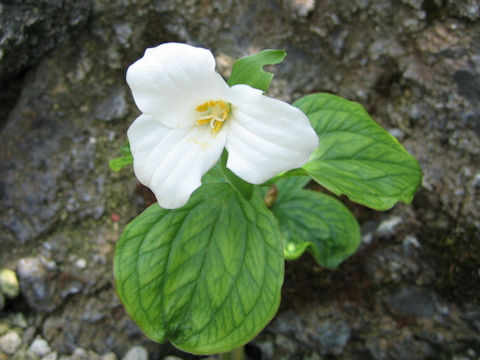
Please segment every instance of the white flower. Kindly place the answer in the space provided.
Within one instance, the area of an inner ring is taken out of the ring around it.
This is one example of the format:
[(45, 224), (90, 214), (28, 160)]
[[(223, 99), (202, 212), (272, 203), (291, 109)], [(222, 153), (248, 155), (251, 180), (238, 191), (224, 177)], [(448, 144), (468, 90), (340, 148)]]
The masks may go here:
[(278, 173), (302, 166), (318, 145), (318, 138), (304, 113), (289, 104), (264, 96), (261, 91), (246, 85), (229, 86), (215, 70), (215, 60), (210, 50), (177, 43), (167, 43), (146, 50), (144, 56), (129, 67), (127, 73), (127, 81), (132, 91), (135, 102), (142, 113), (129, 128), (128, 136), (134, 161), (134, 170), (139, 181), (153, 191), (160, 205), (165, 208), (176, 208), (185, 205), (193, 191), (201, 185), (201, 177), (216, 164), (224, 148), (229, 152), (227, 167), (238, 176), (248, 182), (255, 184), (263, 183)]

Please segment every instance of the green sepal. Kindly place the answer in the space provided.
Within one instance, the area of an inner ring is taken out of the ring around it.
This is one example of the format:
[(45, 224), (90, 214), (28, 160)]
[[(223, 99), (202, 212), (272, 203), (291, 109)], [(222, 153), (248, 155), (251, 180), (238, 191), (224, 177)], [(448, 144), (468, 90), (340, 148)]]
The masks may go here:
[(283, 250), (283, 241), (277, 221), (263, 203), (261, 196), (257, 192), (249, 202), (226, 183), (210, 183), (198, 188), (184, 207), (173, 210), (165, 210), (154, 204), (127, 225), (116, 247), (114, 259), (114, 272), (117, 292), (126, 310), (147, 336), (158, 342), (168, 339), (181, 350), (197, 354), (209, 354), (229, 351), (250, 341), (273, 317), (279, 306), (284, 267)]
[(314, 180), (337, 195), (346, 195), (353, 201), (378, 210), (386, 210), (391, 208), (399, 201), (409, 203), (412, 199), (421, 182), (421, 169), (416, 159), (407, 152), (399, 142), (372, 119), (360, 104), (329, 94), (319, 93), (306, 96), (296, 101), (293, 105), (301, 109), (309, 118), (313, 127), (319, 136), (319, 146), (310, 157), (310, 161), (303, 167)]
[(121, 157), (115, 158), (109, 161), (109, 166), (111, 170), (117, 172), (121, 170), (124, 167), (132, 163), (133, 163), (133, 157), (130, 150), (129, 141), (127, 140), (124, 146), (122, 146), (120, 150), (122, 155)]
[(221, 156), (220, 163), (220, 169), (226, 181), (247, 200), (251, 200), (254, 190), (254, 185), (243, 180), (236, 175), (229, 169), (226, 166), (228, 158), (228, 151), (224, 150)]
[(262, 68), (266, 65), (273, 65), (281, 63), (287, 55), (285, 50), (276, 50), (268, 49), (253, 55), (244, 57), (237, 60), (234, 63), (231, 74), (227, 82), (230, 87), (237, 84), (245, 84), (263, 91), (267, 91), (274, 74), (267, 72)]

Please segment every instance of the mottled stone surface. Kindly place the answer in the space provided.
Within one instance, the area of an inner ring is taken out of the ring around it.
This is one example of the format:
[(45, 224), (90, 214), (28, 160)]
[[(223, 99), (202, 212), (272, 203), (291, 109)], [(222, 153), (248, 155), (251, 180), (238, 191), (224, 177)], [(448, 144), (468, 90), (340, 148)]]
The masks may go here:
[[(267, 48), (285, 48), (289, 54), (284, 64), (276, 66), (270, 95), (290, 102), (313, 91), (329, 91), (359, 102), (419, 160), (424, 173), (423, 183), (411, 205), (401, 204), (387, 213), (378, 213), (348, 203), (361, 222), (364, 242), (359, 252), (333, 272), (318, 268), (308, 256), (288, 265), (281, 310), (270, 326), (247, 349), (251, 359), (444, 359), (459, 358), (476, 359), (480, 354), (479, 276), (480, 260), (480, 46), (478, 1), (401, 0), (302, 0), (232, 1), (196, 0), (46, 1), (2, 2), (0, 9), (1, 28), (0, 43), (0, 80), (25, 74), (0, 112), (6, 119), (0, 131), (0, 267), (17, 270), (21, 287), (20, 301), (8, 301), (0, 319), (0, 337), (15, 328), (25, 337), (17, 351), (29, 352), (30, 343), (38, 334), (56, 354), (71, 356), (76, 350), (97, 356), (113, 351), (121, 359), (132, 346), (143, 345), (153, 360), (170, 354), (189, 359), (168, 345), (158, 346), (145, 337), (126, 315), (115, 294), (111, 270), (114, 245), (125, 224), (143, 208), (147, 201), (129, 168), (113, 174), (106, 165), (124, 143), (126, 129), (138, 114), (124, 79), (126, 67), (142, 55), (145, 48), (167, 41), (179, 41), (210, 48), (216, 56), (219, 71), (227, 77), (234, 59)], [(24, 311), (28, 326), (21, 330), (12, 323), (11, 314)]]
[(59, 44), (70, 38), (76, 29), (84, 25), (89, 17), (93, 2), (89, 0), (78, 1), (66, 0), (33, 0), (19, 1), (5, 0), (0, 5), (0, 22), (2, 26), (0, 32), (0, 83), (3, 87), (5, 83), (27, 67), (37, 64), (45, 54)]

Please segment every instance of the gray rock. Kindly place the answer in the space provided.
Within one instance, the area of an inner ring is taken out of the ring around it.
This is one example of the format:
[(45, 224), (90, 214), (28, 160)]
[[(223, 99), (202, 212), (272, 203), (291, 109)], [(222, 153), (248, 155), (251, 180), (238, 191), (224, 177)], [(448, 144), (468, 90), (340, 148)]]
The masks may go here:
[(277, 334), (275, 338), (275, 342), (274, 345), (279, 348), (283, 352), (291, 354), (297, 353), (299, 348), (299, 343), (293, 339), (282, 334)]
[(84, 348), (76, 347), (71, 356), (71, 359), (74, 360), (88, 360), (89, 355), (87, 350), (83, 349)]
[(55, 352), (51, 352), (47, 354), (43, 356), (42, 356), (41, 360), (57, 360), (58, 358), (58, 354)]
[(304, 356), (302, 360), (322, 360), (322, 357), (318, 354), (314, 352), (314, 353), (309, 354), (305, 356)]
[[(287, 275), (281, 312), (261, 337), (262, 359), (303, 359), (315, 352), (322, 356), (349, 359), (369, 357), (379, 359), (440, 358), (447, 354), (467, 354), (469, 344), (479, 344), (478, 330), (480, 326), (478, 301), (464, 305), (478, 295), (467, 290), (478, 286), (478, 262), (474, 256), (480, 216), (479, 190), (480, 118), (478, 76), (480, 69), (477, 2), (472, 0), (423, 1), (419, 0), (257, 1), (132, 0), (113, 2), (106, 0), (76, 1), (2, 1), (0, 48), (0, 73), (11, 78), (28, 68), (23, 83), (17, 80), (0, 92), (0, 99), (15, 85), (20, 97), (3, 110), (9, 116), (0, 132), (0, 263), (11, 268), (21, 259), (36, 253), (54, 259), (58, 266), (55, 270), (44, 264), (39, 276), (19, 276), (23, 296), (34, 311), (56, 311), (45, 315), (31, 314), (28, 319), (57, 354), (70, 354), (78, 347), (84, 347), (86, 357), (113, 351), (120, 355), (139, 343), (155, 358), (163, 358), (162, 347), (147, 340), (125, 313), (113, 291), (111, 267), (114, 244), (127, 221), (137, 215), (147, 202), (134, 191), (136, 183), (130, 168), (114, 175), (106, 165), (124, 143), (126, 128), (138, 114), (125, 82), (125, 68), (149, 47), (165, 41), (181, 41), (210, 48), (218, 59), (220, 71), (227, 77), (234, 59), (264, 48), (285, 48), (289, 54), (285, 63), (274, 67), (276, 75), (268, 94), (291, 102), (311, 92), (328, 91), (361, 102), (379, 123), (401, 139), (408, 151), (419, 158), (424, 174), (423, 186), (412, 204), (400, 204), (388, 213), (387, 219), (402, 219), (397, 226), (388, 225), (383, 235), (370, 228), (360, 254), (345, 262), (336, 272), (320, 269), (303, 257), (299, 271)], [(354, 207), (362, 222), (379, 220), (379, 215)], [(436, 293), (448, 299), (446, 307), (438, 306)], [(75, 265), (75, 259), (87, 259), (87, 267)], [(438, 250), (440, 242), (446, 239), (453, 244)], [(426, 308), (420, 309), (408, 301), (420, 301)], [(77, 13), (79, 22), (64, 26)], [(111, 214), (120, 215), (120, 221), (112, 224)], [(418, 242), (405, 239), (413, 236)]]
[(402, 218), (401, 218), (397, 216), (393, 216), (395, 217), (388, 218), (381, 222), (376, 231), (378, 235), (383, 236), (391, 235), (395, 232), (395, 228), (400, 224), (402, 223)]
[(278, 341), (283, 346), (291, 342), (289, 354), (297, 352), (298, 343), (308, 346), (308, 348), (315, 349), (320, 353), (324, 355), (330, 354), (335, 355), (340, 354), (347, 343), (351, 335), (351, 328), (347, 322), (329, 310), (324, 312), (320, 309), (314, 310), (306, 316), (303, 314), (288, 312), (276, 318), (272, 325), (272, 329), (276, 332), (282, 334), (282, 340)]
[(126, 100), (126, 92), (125, 88), (120, 88), (116, 91), (115, 91), (104, 100), (98, 104), (96, 111), (96, 116), (100, 119), (106, 121), (118, 120), (124, 118), (128, 113), (128, 106)]
[(22, 336), (22, 342), (28, 344), (32, 342), (34, 338), (36, 333), (36, 329), (33, 327), (28, 327), (24, 332)]
[(36, 64), (44, 55), (58, 44), (63, 42), (71, 36), (74, 30), (84, 25), (90, 13), (92, 4), (91, 0), (77, 1), (40, 0), (41, 1), (3, 2), (0, 6), (0, 22), (2, 26), (0, 37), (0, 86), (25, 68)]
[(50, 281), (49, 277), (51, 274), (47, 269), (41, 257), (36, 257), (34, 258), (25, 258), (20, 260), (17, 265), (20, 282), (21, 291), (30, 307), (38, 311), (47, 312), (54, 310), (59, 303), (59, 297), (56, 288), (56, 284)]
[(6, 334), (9, 330), (10, 332), (11, 326), (10, 322), (6, 319), (1, 319), (0, 317), (0, 336)]
[(480, 4), (475, 0), (448, 0), (448, 5), (453, 11), (456, 15), (461, 16), (473, 21), (480, 17)]
[(144, 347), (140, 346), (135, 346), (130, 349), (127, 352), (122, 358), (122, 360), (148, 360), (148, 353), (146, 349)]
[(111, 352), (106, 354), (105, 354), (101, 356), (101, 360), (117, 360), (117, 357), (115, 353)]
[(321, 353), (338, 355), (340, 354), (350, 338), (351, 334), (351, 329), (347, 322), (343, 320), (331, 321), (324, 321), (317, 324), (314, 330), (309, 337), (312, 341), (317, 341), (321, 346)]
[(39, 356), (43, 356), (51, 352), (51, 349), (48, 344), (44, 339), (40, 338), (36, 338), (32, 343), (29, 348), (30, 351)]
[(433, 316), (435, 312), (435, 301), (434, 296), (430, 290), (416, 287), (405, 287), (394, 292), (391, 296), (388, 303), (393, 311), (406, 315), (412, 315), (420, 317), (426, 317), (428, 318)]
[(14, 271), (7, 269), (2, 269), (0, 272), (0, 291), (8, 298), (14, 298), (18, 296), (20, 290), (18, 280), (16, 275)]
[(18, 348), (20, 347), (21, 343), (21, 339), (18, 333), (14, 331), (10, 331), (0, 337), (0, 350), (9, 355), (13, 355)]
[(28, 326), (28, 322), (24, 314), (20, 313), (15, 313), (10, 316), (10, 317), (12, 324), (13, 325), (23, 329), (26, 329)]

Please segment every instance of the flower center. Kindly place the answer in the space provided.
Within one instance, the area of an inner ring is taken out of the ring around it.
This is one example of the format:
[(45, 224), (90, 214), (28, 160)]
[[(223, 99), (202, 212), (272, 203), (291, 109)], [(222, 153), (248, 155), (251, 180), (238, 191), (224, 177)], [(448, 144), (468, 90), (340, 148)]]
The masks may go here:
[(224, 122), (230, 117), (231, 111), (231, 104), (222, 100), (210, 100), (200, 105), (195, 108), (196, 111), (201, 113), (197, 118), (197, 124), (200, 125), (209, 124), (211, 129), (211, 133), (217, 133), (221, 128)]

